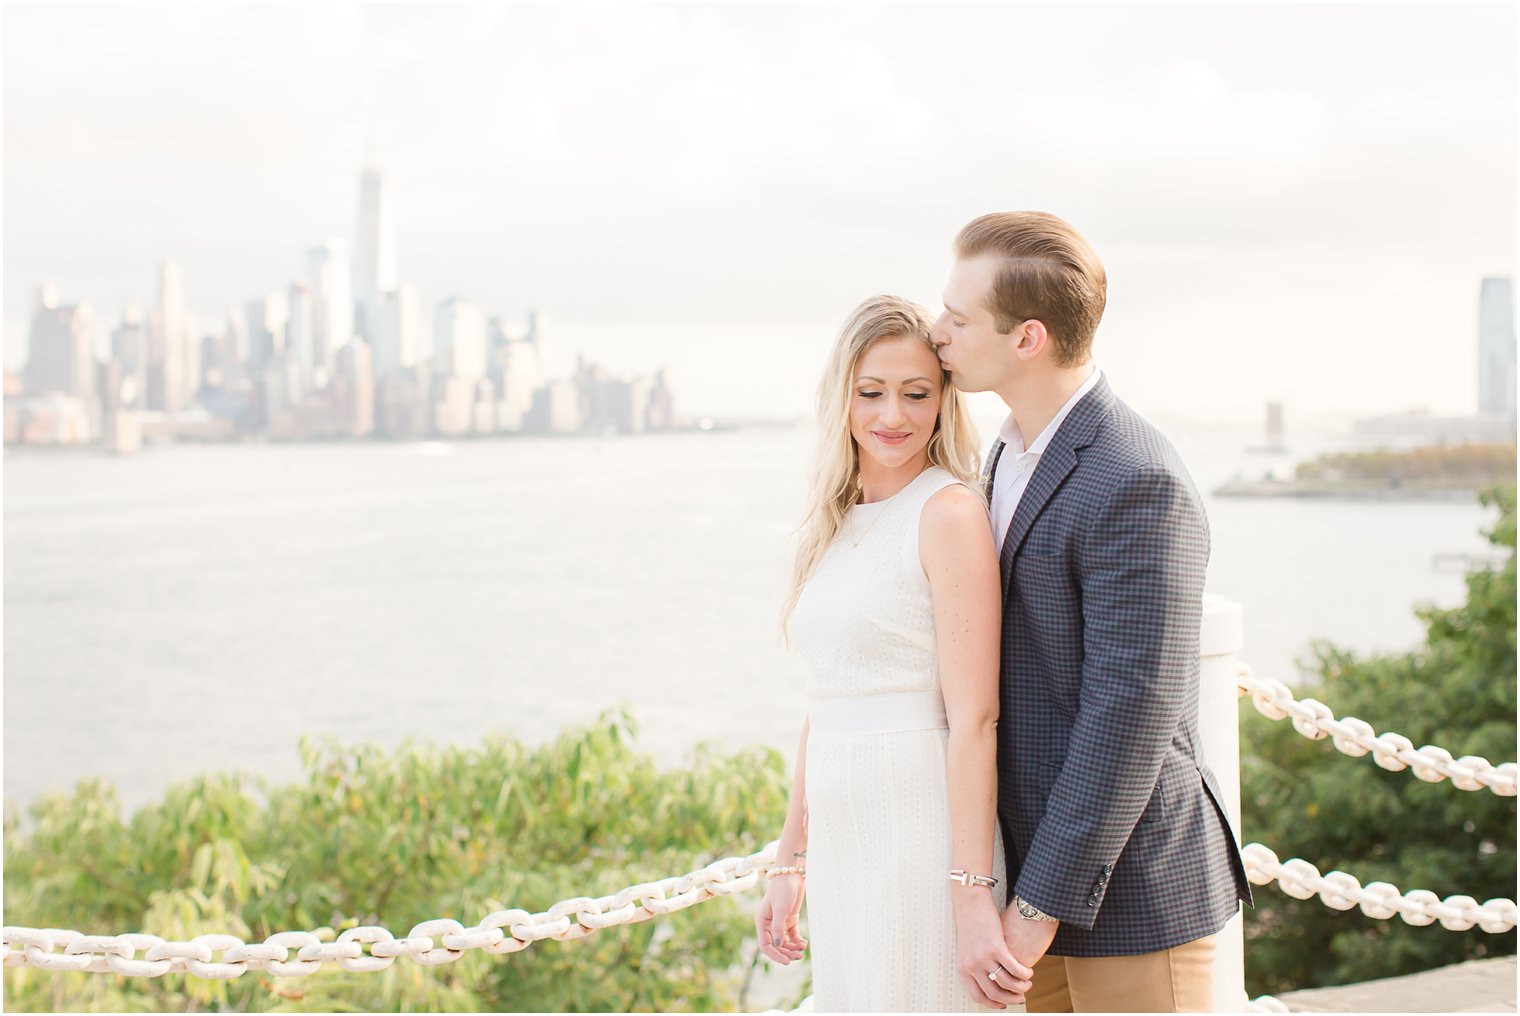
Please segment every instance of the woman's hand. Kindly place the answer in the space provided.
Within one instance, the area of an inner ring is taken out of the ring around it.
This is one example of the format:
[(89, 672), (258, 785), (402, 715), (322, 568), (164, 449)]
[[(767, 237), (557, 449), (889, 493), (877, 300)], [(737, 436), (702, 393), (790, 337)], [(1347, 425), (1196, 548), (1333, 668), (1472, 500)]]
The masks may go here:
[[(990, 1008), (1003, 1009), (1010, 1005), (1022, 1004), (1031, 984), (1032, 971), (1016, 959), (1008, 949), (1001, 919), (989, 893), (983, 893), (984, 898), (977, 901), (963, 901), (956, 911), (957, 970), (974, 1002)], [(986, 976), (994, 970), (998, 976), (995, 981)]]
[(762, 953), (770, 959), (784, 965), (802, 957), (807, 944), (798, 931), (798, 921), (805, 890), (805, 876), (797, 874), (786, 874), (769, 878), (765, 896), (756, 915), (757, 934)]

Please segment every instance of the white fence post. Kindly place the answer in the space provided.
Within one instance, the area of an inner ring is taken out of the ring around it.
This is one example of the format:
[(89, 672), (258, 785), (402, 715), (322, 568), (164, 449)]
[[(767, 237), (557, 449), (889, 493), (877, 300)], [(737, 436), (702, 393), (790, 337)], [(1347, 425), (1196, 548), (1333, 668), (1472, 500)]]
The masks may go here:
[[(1238, 835), (1240, 830), (1240, 760), (1237, 681), (1238, 656), (1244, 645), (1243, 610), (1241, 604), (1205, 593), (1200, 644), (1201, 672), (1199, 719), (1205, 762), (1215, 774), (1224, 799), (1220, 802), (1228, 812)], [(1218, 934), (1215, 964), (1215, 1012), (1241, 1012), (1245, 1009), (1243, 917), (1238, 912)]]

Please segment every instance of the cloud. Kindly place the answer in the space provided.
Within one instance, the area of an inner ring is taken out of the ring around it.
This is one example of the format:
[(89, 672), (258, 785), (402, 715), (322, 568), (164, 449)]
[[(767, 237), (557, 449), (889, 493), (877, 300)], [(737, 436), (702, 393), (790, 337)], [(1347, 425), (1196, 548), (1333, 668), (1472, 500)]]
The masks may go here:
[(867, 7), (380, 5), (255, 6), (16, 7), (7, 11), (5, 74), (7, 347), (24, 334), (28, 288), (48, 276), (109, 314), (127, 295), (149, 295), (154, 265), (169, 253), (184, 261), (190, 297), (205, 319), (292, 279), (310, 242), (351, 232), (358, 168), (371, 150), (390, 174), (396, 198), (401, 273), (433, 300), (458, 292), (499, 313), (541, 304), (590, 330), (626, 326), (652, 357), (659, 333), (725, 319), (826, 321), (868, 292), (891, 289), (932, 301), (956, 227), (990, 208), (1047, 207), (1077, 222), (1109, 261), (1134, 329), (1184, 302), (1210, 311), (1169, 316), (1188, 348), (1209, 349), (1207, 325), (1263, 298), (1344, 322), (1348, 305), (1386, 330), (1398, 322), (1366, 307), (1401, 300), (1385, 280), (1426, 276), (1433, 292), (1462, 293), (1473, 272), (1514, 270), (1515, 13), (1507, 8), (1046, 6)]

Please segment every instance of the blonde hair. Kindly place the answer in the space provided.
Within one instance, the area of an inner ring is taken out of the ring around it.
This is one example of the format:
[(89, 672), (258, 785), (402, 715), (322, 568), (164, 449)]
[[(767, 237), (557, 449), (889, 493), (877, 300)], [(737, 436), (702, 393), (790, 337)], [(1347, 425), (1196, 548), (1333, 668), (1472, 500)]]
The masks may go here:
[[(859, 498), (859, 450), (850, 430), (850, 411), (856, 368), (869, 347), (883, 339), (908, 336), (918, 339), (934, 352), (932, 337), (933, 319), (925, 308), (903, 298), (878, 294), (861, 303), (845, 322), (835, 342), (817, 391), (817, 442), (809, 490), (805, 504), (792, 571), (792, 580), (782, 613), (783, 636), (788, 634), (790, 620), (803, 588), (843, 526), (846, 515)], [(961, 394), (950, 382), (948, 371), (940, 371), (941, 400), (935, 429), (927, 448), (929, 462), (944, 469), (980, 493), (978, 442)]]
[(1069, 367), (1085, 362), (1106, 304), (1106, 272), (1095, 251), (1073, 226), (1057, 216), (1035, 210), (986, 214), (965, 225), (953, 242), (957, 258), (966, 260), (986, 253), (1004, 259), (987, 300), (999, 332), (1006, 335), (1025, 320), (1037, 319), (1045, 325), (1052, 340), (1057, 366)]

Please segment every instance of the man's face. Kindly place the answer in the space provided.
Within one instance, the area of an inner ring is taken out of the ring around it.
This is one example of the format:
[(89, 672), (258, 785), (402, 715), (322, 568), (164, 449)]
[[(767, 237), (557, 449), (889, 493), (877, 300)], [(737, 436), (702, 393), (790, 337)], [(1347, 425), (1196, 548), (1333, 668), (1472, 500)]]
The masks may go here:
[(995, 255), (955, 261), (943, 293), (944, 310), (936, 322), (932, 334), (942, 364), (950, 371), (953, 384), (962, 392), (997, 390), (1018, 368), (1018, 360), (1013, 352), (1018, 332), (999, 335), (990, 306), (992, 289), (1000, 264)]

